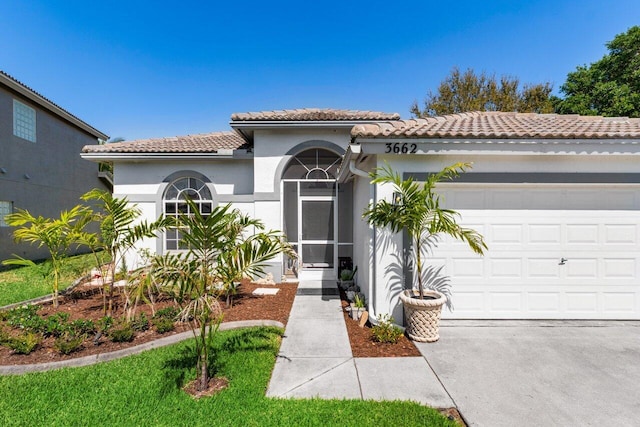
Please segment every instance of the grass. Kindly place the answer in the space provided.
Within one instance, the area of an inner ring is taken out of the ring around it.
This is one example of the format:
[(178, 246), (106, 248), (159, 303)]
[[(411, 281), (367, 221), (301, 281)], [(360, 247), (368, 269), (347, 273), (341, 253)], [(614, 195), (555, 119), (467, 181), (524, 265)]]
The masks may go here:
[(3, 396), (0, 400), (0, 426), (39, 425), (62, 426), (72, 425), (201, 426), (207, 425), (226, 426), (275, 426), (290, 425), (313, 426), (369, 426), (455, 426), (453, 422), (440, 415), (436, 410), (410, 402), (381, 402), (350, 400), (291, 400), (266, 398), (265, 393), (278, 349), (282, 330), (274, 328), (252, 328), (218, 333), (215, 344), (216, 360), (215, 367), (216, 375), (226, 376), (230, 382), (229, 388), (212, 397), (195, 400), (179, 388), (195, 376), (193, 352), (189, 348), (189, 342), (146, 352), (142, 354), (98, 365), (17, 376), (0, 377), (0, 386)]
[[(36, 267), (23, 267), (0, 271), (0, 307), (6, 305), (23, 301), (47, 295), (52, 293), (51, 282), (45, 279), (48, 269), (48, 263), (44, 261), (37, 263)], [(95, 257), (91, 254), (70, 257), (64, 270), (60, 284), (60, 291), (67, 288), (78, 278), (95, 266)]]

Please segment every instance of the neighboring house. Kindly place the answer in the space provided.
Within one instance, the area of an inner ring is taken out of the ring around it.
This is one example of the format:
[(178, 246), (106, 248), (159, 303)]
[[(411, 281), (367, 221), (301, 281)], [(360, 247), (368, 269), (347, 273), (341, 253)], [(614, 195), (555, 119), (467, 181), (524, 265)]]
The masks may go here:
[[(590, 117), (489, 112), (460, 114), (429, 119), (400, 120), (398, 115), (363, 111), (305, 109), (231, 115), (231, 132), (85, 146), (82, 157), (96, 161), (113, 161), (115, 169), (115, 194), (138, 204), (148, 219), (185, 212), (184, 195), (197, 199), (199, 208), (206, 212), (213, 204), (228, 203), (264, 221), (268, 228), (282, 229), (301, 257), (296, 268), (290, 260), (279, 258), (270, 267), (276, 278), (295, 271), (301, 279), (335, 279), (339, 266), (351, 262), (359, 267), (357, 279), (366, 294), (371, 315), (392, 313), (397, 320), (403, 317), (397, 295), (405, 280), (410, 283), (412, 274), (399, 255), (408, 244), (402, 236), (370, 228), (361, 216), (369, 202), (392, 197), (391, 187), (371, 184), (367, 173), (387, 162), (400, 174), (418, 179), (458, 161), (473, 162), (473, 169), (455, 182), (439, 184), (446, 206), (460, 210), (463, 223), (483, 233), (490, 248), (484, 257), (475, 256), (464, 244), (442, 240), (428, 261), (452, 278), (454, 311), (446, 317), (480, 319), (640, 319), (640, 119)], [(179, 232), (172, 230), (145, 246), (158, 253), (180, 249)]]
[(6, 224), (4, 216), (18, 209), (25, 209), (37, 216), (59, 217), (61, 211), (72, 207), (80, 203), (79, 197), (85, 192), (93, 188), (108, 188), (98, 177), (98, 166), (81, 158), (78, 153), (84, 145), (95, 144), (99, 139), (106, 140), (107, 136), (0, 70), (0, 261), (9, 258), (14, 254), (31, 259), (45, 258), (48, 254), (47, 249), (25, 244), (16, 245), (13, 240), (13, 229)]

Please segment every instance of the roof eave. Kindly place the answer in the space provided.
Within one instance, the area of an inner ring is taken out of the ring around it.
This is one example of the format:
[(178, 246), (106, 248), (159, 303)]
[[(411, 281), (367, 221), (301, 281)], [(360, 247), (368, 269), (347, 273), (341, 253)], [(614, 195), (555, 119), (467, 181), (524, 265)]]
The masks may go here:
[(0, 73), (0, 82), (14, 91), (70, 123), (98, 139), (106, 140), (110, 137), (108, 135), (98, 130), (59, 107), (40, 95), (36, 93), (14, 80)]
[(329, 127), (333, 128), (337, 127), (344, 128), (352, 128), (359, 124), (377, 123), (381, 120), (344, 120), (322, 121), (305, 120), (295, 121), (270, 121), (266, 120), (244, 121), (232, 121), (228, 122), (232, 128), (255, 129), (266, 129), (284, 127), (307, 127)]
[(352, 137), (352, 144), (373, 143), (404, 142), (436, 143), (441, 144), (447, 143), (452, 144), (516, 144), (527, 145), (531, 144), (548, 145), (556, 145), (565, 144), (569, 145), (588, 144), (619, 144), (640, 145), (640, 137), (636, 138), (507, 138), (495, 137), (489, 138), (443, 137), (429, 137), (389, 135), (391, 136), (356, 136)]
[(214, 159), (248, 159), (253, 158), (253, 153), (244, 149), (240, 150), (221, 150), (216, 153), (205, 153), (198, 152), (186, 153), (126, 153), (84, 152), (80, 154), (82, 158), (88, 160), (96, 162), (113, 161), (124, 161), (131, 160), (135, 161), (156, 160), (191, 160)]

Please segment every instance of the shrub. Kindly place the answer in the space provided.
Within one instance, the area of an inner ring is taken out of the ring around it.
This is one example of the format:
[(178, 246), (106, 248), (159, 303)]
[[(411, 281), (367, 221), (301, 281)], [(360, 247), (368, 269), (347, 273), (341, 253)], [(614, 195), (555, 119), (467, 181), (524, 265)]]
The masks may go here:
[(152, 321), (155, 328), (158, 333), (163, 334), (174, 330), (175, 329), (175, 325), (173, 320), (166, 318), (156, 318)]
[(24, 305), (26, 306), (17, 307), (11, 310), (7, 314), (7, 322), (10, 326), (26, 330), (26, 331), (37, 332), (44, 330), (45, 324), (44, 319), (37, 314), (38, 306), (32, 305)]
[(7, 344), (15, 353), (28, 355), (39, 345), (40, 341), (40, 337), (38, 334), (31, 332), (27, 332), (22, 335), (18, 337), (14, 337), (9, 340)]
[(68, 326), (67, 322), (70, 314), (63, 312), (59, 312), (44, 318), (41, 332), (46, 336), (50, 336), (59, 337), (68, 331)]
[(100, 319), (99, 319), (97, 323), (97, 330), (103, 334), (107, 334), (113, 325), (113, 318), (110, 316), (105, 316)]
[(175, 321), (178, 316), (179, 312), (177, 308), (172, 306), (171, 306), (164, 308), (156, 311), (156, 312), (153, 317), (155, 319), (164, 318), (168, 319), (172, 321)]
[(135, 333), (132, 327), (131, 323), (123, 321), (113, 325), (110, 329), (108, 333), (111, 341), (116, 342), (130, 342), (133, 340)]
[(76, 335), (89, 335), (93, 334), (98, 330), (95, 324), (92, 320), (86, 319), (77, 319), (69, 324), (69, 329)]
[(397, 343), (397, 342), (403, 334), (403, 331), (398, 327), (393, 324), (394, 319), (387, 314), (378, 316), (378, 324), (372, 328), (372, 332), (374, 340), (381, 343)]
[(2, 325), (0, 325), (0, 346), (7, 345), (9, 342), (11, 338), (11, 337), (4, 329)]
[(141, 313), (139, 316), (134, 319), (131, 323), (133, 330), (140, 332), (145, 331), (149, 329), (149, 321), (145, 313)]
[(55, 349), (62, 354), (67, 355), (76, 351), (82, 348), (82, 344), (86, 338), (86, 335), (77, 335), (70, 333), (66, 333), (55, 340), (54, 345)]

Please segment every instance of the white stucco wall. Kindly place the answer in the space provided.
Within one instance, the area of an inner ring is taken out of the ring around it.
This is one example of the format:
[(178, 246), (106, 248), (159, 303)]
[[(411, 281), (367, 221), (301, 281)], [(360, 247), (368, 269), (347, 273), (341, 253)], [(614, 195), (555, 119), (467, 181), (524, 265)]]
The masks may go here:
[[(574, 147), (561, 154), (542, 153), (541, 154), (506, 152), (500, 154), (484, 152), (482, 148), (478, 148), (477, 154), (461, 153), (439, 153), (404, 155), (379, 154), (370, 157), (377, 157), (377, 165), (381, 166), (387, 163), (402, 176), (406, 172), (436, 172), (457, 162), (472, 162), (473, 166), (469, 173), (605, 173), (640, 173), (640, 168), (637, 156), (625, 154), (612, 154), (610, 148), (603, 144), (602, 148), (591, 146), (586, 151), (578, 147)], [(401, 253), (402, 243), (402, 233), (392, 235), (384, 231), (379, 231), (377, 237), (376, 266), (375, 282), (376, 286), (373, 298), (375, 305), (376, 315), (388, 312), (392, 314), (398, 323), (402, 323), (402, 308), (394, 288), (398, 280), (397, 275), (403, 271), (396, 266), (399, 261), (395, 255)], [(390, 200), (393, 192), (392, 186), (377, 185), (376, 190), (376, 198)], [(355, 199), (357, 204), (361, 204), (365, 187), (358, 184)], [(379, 148), (363, 147), (363, 152), (380, 152)], [(358, 263), (362, 263), (364, 255), (358, 250)], [(358, 229), (357, 233), (364, 233), (363, 229)], [(361, 241), (357, 236), (355, 241)]]

